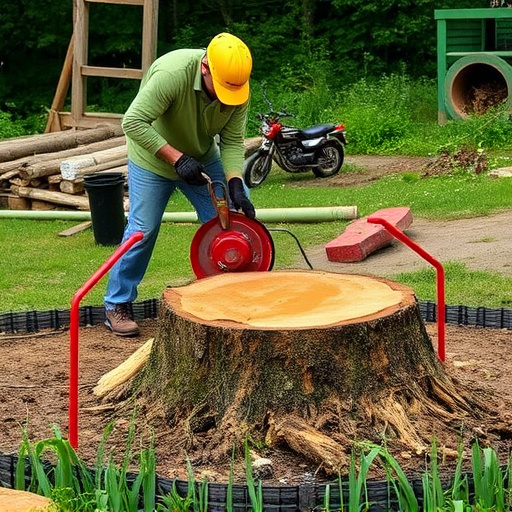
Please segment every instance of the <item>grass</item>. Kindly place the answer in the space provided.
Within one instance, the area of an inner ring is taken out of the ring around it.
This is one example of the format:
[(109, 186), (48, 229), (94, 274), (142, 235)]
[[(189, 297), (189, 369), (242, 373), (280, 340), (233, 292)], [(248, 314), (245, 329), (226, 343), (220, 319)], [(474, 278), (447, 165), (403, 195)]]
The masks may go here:
[[(491, 180), (484, 176), (464, 175), (419, 179), (408, 174), (389, 176), (363, 187), (308, 187), (305, 178), (274, 170), (261, 187), (252, 190), (252, 198), (257, 208), (272, 208), (357, 205), (360, 217), (380, 209), (393, 206), (409, 206), (415, 218), (448, 219), (482, 216), (510, 208), (510, 183), (505, 179)], [(0, 244), (3, 249), (0, 279), (0, 312), (68, 308), (74, 294), (113, 252), (114, 248), (95, 245), (91, 230), (69, 237), (58, 237), (59, 232), (76, 224), (69, 221), (35, 221), (23, 219), (1, 219), (0, 224)], [(194, 278), (189, 260), (189, 247), (198, 225), (164, 223), (147, 273), (139, 289), (139, 300), (159, 297), (166, 286), (182, 284)], [(446, 265), (447, 303), (498, 308), (512, 305), (512, 278), (487, 272), (471, 271), (456, 262), (442, 262)], [(295, 234), (304, 247), (323, 245), (343, 232), (348, 220), (313, 224), (295, 224), (283, 226)], [(284, 233), (274, 233), (276, 260), (274, 268), (307, 268), (294, 240)], [(396, 280), (412, 287), (421, 300), (435, 300), (435, 281), (433, 269), (393, 276)], [(82, 300), (82, 305), (98, 305), (102, 303), (102, 296), (106, 282), (106, 277)], [(177, 195), (168, 206), (169, 211), (192, 211), (183, 197)], [(358, 172), (357, 168), (347, 166), (343, 172)]]
[[(486, 150), (491, 168), (510, 164), (512, 153), (509, 148), (512, 135), (512, 124), (509, 113), (501, 107), (462, 122), (450, 122), (444, 126), (437, 125), (437, 89), (434, 81), (424, 80), (413, 81), (405, 75), (397, 74), (375, 78), (365, 78), (341, 91), (330, 90), (320, 75), (314, 85), (298, 93), (284, 86), (266, 91), (275, 109), (294, 113), (293, 124), (302, 127), (324, 122), (345, 122), (349, 141), (348, 154), (373, 154), (435, 155), (442, 150), (453, 151), (465, 145)], [(274, 167), (266, 183), (251, 192), (256, 208), (273, 208), (356, 205), (360, 217), (382, 208), (409, 205), (415, 218), (438, 219), (468, 218), (488, 215), (511, 207), (509, 181), (505, 179), (493, 180), (460, 171), (454, 175), (421, 179), (415, 174), (389, 176), (363, 187), (307, 187), (312, 174), (289, 174)], [(74, 222), (56, 221), (0, 220), (0, 244), (3, 249), (0, 279), (0, 312), (61, 308), (68, 308), (75, 292), (113, 252), (112, 248), (95, 246), (90, 230), (67, 238), (58, 237), (59, 232), (74, 225)], [(163, 227), (147, 273), (139, 288), (139, 300), (159, 297), (166, 286), (184, 283), (194, 278), (189, 261), (189, 246), (198, 225), (167, 224)], [(481, 272), (473, 272), (454, 262), (442, 262), (448, 265), (446, 303), (499, 308), (511, 305), (512, 278)], [(294, 233), (304, 247), (325, 244), (343, 232), (347, 222), (340, 221), (315, 224), (295, 224), (284, 226)], [(293, 239), (285, 234), (274, 233), (276, 260), (274, 268), (306, 267)], [(396, 280), (413, 287), (420, 300), (435, 300), (435, 281), (428, 271), (396, 275)], [(257, 136), (256, 113), (266, 111), (262, 84), (254, 84), (247, 136)], [(81, 305), (100, 305), (105, 285), (106, 277), (85, 298)], [(183, 196), (176, 195), (169, 204), (168, 211), (192, 211)], [(361, 169), (345, 163), (342, 173), (358, 173)]]
[[(105, 429), (98, 451), (95, 468), (88, 468), (61, 434), (59, 428), (54, 426), (54, 437), (31, 443), (25, 431), (16, 469), (15, 489), (28, 490), (52, 498), (58, 511), (108, 512), (205, 512), (208, 508), (209, 481), (196, 482), (191, 463), (187, 462), (187, 491), (180, 494), (175, 479), (169, 493), (163, 495), (157, 494), (154, 443), (137, 453), (133, 451), (135, 428), (134, 416), (126, 440), (125, 454), (120, 463), (116, 463), (112, 453), (104, 466), (105, 444), (112, 429), (112, 424)], [(491, 446), (481, 447), (476, 439), (471, 445), (471, 471), (462, 473), (463, 449), (460, 441), (455, 470), (446, 467), (437, 449), (437, 441), (434, 437), (421, 478), (421, 488), (416, 491), (397, 461), (385, 446), (367, 442), (354, 443), (348, 475), (338, 477), (338, 498), (331, 491), (331, 484), (326, 484), (321, 506), (314, 509), (324, 511), (357, 512), (369, 510), (373, 503), (367, 486), (369, 472), (373, 465), (380, 464), (385, 470), (388, 491), (387, 503), (378, 503), (379, 509), (413, 512), (449, 512), (453, 511), (480, 512), (486, 511), (503, 512), (510, 509), (512, 496), (510, 478), (511, 457), (501, 466), (496, 450)], [(244, 456), (246, 483), (252, 512), (262, 512), (265, 508), (262, 480), (254, 478), (247, 438), (244, 443)], [(233, 478), (230, 472), (224, 507), (228, 512), (233, 511)], [(128, 479), (128, 466), (133, 470), (134, 478)], [(48, 464), (48, 451), (53, 456)], [(28, 483), (25, 477), (30, 468)], [(440, 472), (444, 473), (444, 485)]]

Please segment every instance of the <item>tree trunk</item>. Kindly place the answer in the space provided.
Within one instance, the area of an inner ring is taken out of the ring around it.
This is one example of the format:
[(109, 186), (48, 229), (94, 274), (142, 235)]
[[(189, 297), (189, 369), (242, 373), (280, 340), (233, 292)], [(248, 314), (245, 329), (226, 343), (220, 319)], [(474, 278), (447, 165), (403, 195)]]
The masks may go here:
[(72, 180), (82, 176), (87, 173), (101, 170), (105, 170), (111, 167), (125, 165), (127, 161), (127, 150), (126, 145), (124, 145), (97, 152), (75, 157), (62, 161), (60, 168), (61, 173), (64, 179), (68, 180)]
[(189, 448), (193, 447), (195, 435), (208, 430), (211, 434), (206, 449), (211, 457), (225, 457), (246, 434), (258, 435), (274, 446), (283, 444), (320, 464), (328, 471), (337, 471), (349, 463), (351, 439), (378, 440), (383, 432), (419, 453), (430, 445), (433, 422), (428, 422), (427, 432), (417, 428), (415, 422), (422, 415), (446, 422), (478, 414), (479, 406), (465, 398), (444, 371), (425, 328), (413, 290), (402, 285), (376, 277), (308, 271), (274, 271), (263, 272), (223, 274), (192, 282), (185, 286), (165, 290), (161, 301), (158, 333), (139, 388), (143, 402), (150, 405), (147, 410), (163, 412), (165, 419), (182, 436), (188, 436)]
[(22, 138), (0, 141), (0, 162), (4, 162), (21, 158), (39, 153), (46, 153), (70, 149), (84, 144), (88, 144), (109, 138), (122, 136), (123, 132), (120, 126), (103, 126), (93, 129), (79, 131), (73, 130), (62, 132), (40, 134)]
[(45, 201), (59, 205), (75, 207), (80, 210), (89, 210), (89, 202), (87, 197), (77, 196), (66, 194), (61, 192), (57, 192), (25, 187), (16, 187), (14, 186), (10, 188), (17, 196)]
[(37, 168), (36, 166), (44, 163), (50, 165), (50, 161), (55, 171), (46, 175), (53, 175), (60, 172), (60, 163), (64, 160), (77, 155), (82, 155), (115, 147), (125, 145), (127, 140), (122, 136), (103, 140), (89, 144), (78, 146), (68, 150), (59, 151), (55, 151), (47, 153), (40, 153), (35, 156), (29, 156), (1, 163), (0, 164), (0, 175), (5, 172), (14, 170), (21, 173), (23, 177), (32, 177), (33, 172), (33, 168)]

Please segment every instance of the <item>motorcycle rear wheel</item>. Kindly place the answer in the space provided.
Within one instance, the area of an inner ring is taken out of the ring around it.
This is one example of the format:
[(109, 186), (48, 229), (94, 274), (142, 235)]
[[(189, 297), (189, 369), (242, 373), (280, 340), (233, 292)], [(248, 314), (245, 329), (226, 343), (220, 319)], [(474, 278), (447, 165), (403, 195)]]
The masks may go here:
[(261, 184), (267, 178), (272, 166), (272, 157), (268, 152), (264, 153), (256, 152), (245, 160), (244, 165), (244, 182), (248, 188), (253, 188)]
[(316, 177), (323, 178), (332, 176), (338, 173), (342, 166), (344, 161), (344, 149), (342, 144), (331, 139), (321, 146), (318, 151), (318, 159), (324, 162), (322, 165), (312, 168), (312, 171)]

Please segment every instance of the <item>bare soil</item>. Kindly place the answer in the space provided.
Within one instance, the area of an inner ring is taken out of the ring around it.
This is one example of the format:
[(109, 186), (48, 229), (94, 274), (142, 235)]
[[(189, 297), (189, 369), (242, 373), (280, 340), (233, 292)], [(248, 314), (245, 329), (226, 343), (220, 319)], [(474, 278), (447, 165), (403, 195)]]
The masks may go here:
[[(22, 439), (22, 426), (27, 429), (29, 437), (34, 441), (52, 436), (51, 425), (56, 423), (66, 435), (68, 419), (69, 331), (28, 334), (0, 334), (0, 453), (16, 453)], [(440, 445), (445, 451), (447, 467), (453, 468), (458, 437), (462, 431), (466, 441), (477, 435), (483, 444), (490, 443), (503, 457), (512, 447), (512, 384), (511, 331), (448, 325), (446, 333), (447, 355), (445, 369), (457, 381), (459, 386), (488, 402), (497, 413), (478, 421), (456, 424), (444, 431), (431, 431), (427, 418), (421, 429), (438, 437)], [(112, 421), (116, 424), (110, 443), (122, 455), (130, 422), (131, 411), (129, 407), (118, 410), (115, 403), (101, 401), (91, 392), (99, 378), (122, 362), (147, 340), (156, 334), (157, 320), (144, 320), (141, 324), (141, 337), (122, 339), (113, 335), (102, 325), (80, 328), (80, 378), (79, 455), (86, 461), (94, 462), (105, 426)], [(408, 234), (437, 258), (461, 261), (474, 268), (483, 268), (510, 275), (512, 269), (509, 258), (511, 243), (507, 233), (512, 217), (511, 211), (490, 217), (446, 222), (430, 222), (415, 218)], [(208, 477), (210, 481), (226, 482), (229, 464), (225, 463), (214, 464), (203, 456), (200, 437), (192, 450), (186, 452), (182, 442), (171, 437), (167, 425), (160, 423), (150, 424), (144, 414), (137, 417), (138, 432), (145, 440), (154, 429), (158, 473), (165, 478), (177, 477), (186, 479), (186, 456), (190, 457), (197, 478)], [(315, 269), (336, 272), (370, 273), (384, 277), (423, 265), (408, 248), (394, 244), (359, 263), (343, 264), (328, 262), (322, 247), (312, 248), (308, 254)], [(323, 478), (321, 469), (285, 450), (277, 450), (261, 447), (259, 455), (272, 459), (274, 472), (263, 481), (267, 485), (291, 485)], [(321, 181), (336, 186), (362, 184), (390, 172), (418, 171), (425, 163), (425, 159), (361, 157), (356, 162), (366, 170), (349, 177), (345, 175)], [(391, 443), (392, 452), (405, 470), (412, 474), (424, 468), (424, 454), (417, 454)], [(436, 324), (428, 324), (427, 329), (436, 348), (437, 344)], [(240, 463), (235, 478), (244, 481)], [(320, 180), (311, 180), (312, 187)]]

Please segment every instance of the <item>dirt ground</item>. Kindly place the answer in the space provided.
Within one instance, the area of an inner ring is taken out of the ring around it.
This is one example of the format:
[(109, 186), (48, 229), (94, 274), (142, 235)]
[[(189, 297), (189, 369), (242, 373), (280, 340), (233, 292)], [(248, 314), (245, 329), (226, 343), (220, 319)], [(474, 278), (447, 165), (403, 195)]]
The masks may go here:
[[(24, 426), (33, 441), (51, 436), (51, 424), (58, 424), (66, 435), (68, 422), (69, 331), (28, 334), (0, 334), (0, 453), (16, 453), (22, 438), (21, 431)], [(489, 443), (504, 455), (512, 446), (512, 359), (510, 355), (512, 331), (447, 325), (446, 334), (447, 358), (444, 365), (447, 372), (457, 380), (459, 386), (483, 397), (499, 414), (467, 426), (468, 436), (477, 435), (483, 443)], [(122, 454), (130, 421), (129, 411), (116, 412), (114, 404), (101, 402), (92, 392), (99, 378), (119, 364), (156, 333), (157, 320), (144, 320), (141, 324), (141, 337), (123, 339), (112, 335), (102, 324), (80, 329), (80, 378), (79, 453), (84, 460), (94, 462), (104, 428), (110, 420), (116, 422), (112, 442)], [(489, 269), (504, 274), (511, 274), (510, 254), (511, 242), (506, 229), (512, 222), (512, 210), (492, 217), (446, 222), (430, 222), (415, 218), (407, 234), (438, 259), (463, 261), (471, 268)], [(200, 446), (192, 453), (187, 453), (179, 442), (171, 442), (165, 426), (154, 425), (158, 473), (167, 479), (176, 476), (186, 479), (186, 455), (191, 458), (197, 478), (208, 477), (210, 481), (227, 482), (228, 465), (213, 465), (202, 457)], [(384, 277), (419, 267), (423, 263), (408, 248), (394, 244), (359, 263), (343, 264), (328, 262), (322, 247), (313, 248), (307, 253), (316, 270), (377, 274)], [(287, 451), (262, 448), (260, 455), (273, 461), (273, 473), (263, 482), (267, 485), (291, 485), (323, 478), (320, 469)], [(359, 175), (359, 183), (364, 183), (390, 172), (415, 171), (425, 162), (420, 159), (372, 159), (358, 158), (356, 163), (368, 169)], [(444, 432), (431, 432), (440, 439), (440, 445), (448, 448), (446, 463), (453, 468), (453, 455), (461, 425), (455, 425)], [(398, 449), (394, 454), (404, 469), (410, 472), (423, 469), (425, 456)], [(354, 185), (354, 177), (350, 176), (351, 183), (345, 183), (345, 176), (330, 178), (332, 186)], [(437, 344), (437, 331), (435, 323), (426, 326), (436, 348)], [(151, 426), (141, 419), (137, 425), (141, 435), (146, 435)], [(239, 466), (237, 476), (243, 481)]]

